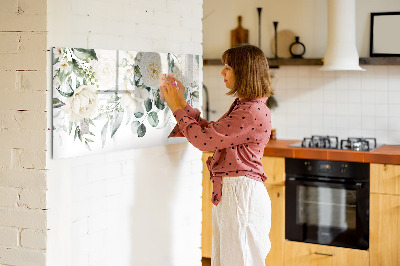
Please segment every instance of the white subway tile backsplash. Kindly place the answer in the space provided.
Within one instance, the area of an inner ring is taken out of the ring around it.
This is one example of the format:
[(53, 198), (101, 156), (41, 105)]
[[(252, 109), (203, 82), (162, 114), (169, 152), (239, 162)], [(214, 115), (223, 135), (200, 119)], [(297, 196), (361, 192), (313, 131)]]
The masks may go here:
[(321, 71), (320, 68), (322, 67), (318, 66), (312, 66), (308, 67), (310, 70), (310, 77), (313, 78), (317, 77), (322, 78), (323, 78), (324, 74), (324, 71)]
[(377, 78), (382, 78), (387, 79), (388, 70), (388, 66), (386, 65), (375, 65), (374, 68), (374, 77)]
[(400, 65), (396, 65), (388, 67), (387, 71), (389, 78), (392, 77), (400, 77)]
[(400, 131), (400, 117), (389, 117), (389, 130), (392, 131)]
[(391, 91), (396, 91), (400, 90), (400, 74), (395, 74), (397, 75), (389, 76), (388, 81), (388, 90)]
[(362, 136), (362, 129), (360, 128), (349, 128), (349, 132), (348, 136), (351, 137), (358, 137)]
[(309, 67), (304, 68), (302, 67), (298, 67), (297, 73), (298, 77), (301, 77), (309, 80), (309, 79), (311, 75), (311, 71), (313, 71), (313, 69)]
[(388, 92), (386, 91), (377, 91), (375, 90), (374, 98), (375, 104), (384, 104), (388, 102)]
[(336, 113), (336, 107), (335, 103), (325, 103), (323, 107), (323, 112), (324, 116), (331, 115), (335, 115)]
[[(389, 125), (399, 121), (390, 120), (400, 117), (400, 66), (382, 66), (366, 65), (366, 72), (356, 71), (342, 71), (334, 72), (320, 71), (318, 66), (282, 66), (278, 69), (272, 70), (276, 78), (274, 82), (278, 108), (273, 111), (273, 127), (277, 128), (279, 138), (291, 138), (300, 139), (306, 136), (299, 133), (311, 131), (311, 134), (331, 134), (336, 133), (344, 138), (351, 136), (355, 137), (362, 136), (376, 136), (381, 143), (378, 137), (382, 136), (382, 142), (397, 145), (400, 141), (393, 142), (396, 138), (389, 131)], [(211, 98), (211, 105), (216, 103), (220, 105), (230, 100), (223, 95), (216, 100)], [(204, 74), (204, 83), (206, 84), (214, 78)], [(221, 108), (215, 116), (220, 117), (227, 108)], [(399, 128), (392, 124), (390, 131), (398, 133)], [(205, 69), (203, 73), (209, 73)], [(385, 127), (385, 121), (389, 122)], [(308, 126), (310, 130), (304, 129)]]
[(389, 133), (388, 135), (388, 131), (387, 129), (385, 130), (375, 130), (375, 136), (374, 136), (377, 140), (378, 145), (381, 144), (385, 144), (389, 142), (389, 137), (388, 139)]
[(351, 116), (348, 116), (349, 129), (361, 129), (362, 127), (362, 121), (359, 116), (349, 115)]
[(388, 107), (388, 113), (389, 117), (400, 117), (400, 104), (389, 104)]
[(352, 71), (348, 73), (348, 87), (350, 91), (353, 90), (361, 90), (361, 72), (359, 71)]
[(344, 103), (336, 103), (336, 114), (339, 116), (347, 116), (349, 112), (349, 105)]
[(286, 71), (285, 74), (284, 72), (285, 77), (297, 77), (298, 75), (298, 67), (296, 66), (287, 66), (289, 67), (285, 67)]
[(286, 87), (289, 89), (295, 89), (299, 88), (298, 79), (298, 77), (287, 77), (286, 80)]
[(400, 104), (400, 87), (399, 90), (395, 91), (389, 91), (388, 94), (388, 103), (391, 104)]
[(348, 90), (344, 90), (340, 89), (341, 90), (337, 90), (336, 97), (336, 103), (343, 103), (347, 105), (350, 101), (349, 96), (349, 92)]
[(309, 77), (301, 76), (299, 76), (298, 79), (298, 86), (299, 88), (310, 89), (310, 83), (311, 85), (310, 79)]
[(374, 137), (375, 133), (374, 135), (374, 130), (372, 129), (362, 129), (362, 132), (361, 137), (367, 138), (371, 138)]
[(349, 125), (348, 124), (348, 120), (349, 122), (348, 116), (338, 116), (340, 115), (336, 116), (336, 126), (337, 128), (342, 130), (346, 129), (347, 130)]
[(374, 91), (372, 90), (367, 90), (363, 89), (361, 92), (361, 97), (363, 105), (364, 104), (374, 103)]
[(376, 77), (374, 80), (374, 88), (376, 92), (379, 91), (387, 91), (388, 87), (388, 80), (386, 76), (386, 78), (380, 77)]
[(375, 121), (374, 126), (376, 131), (381, 130), (385, 130), (387, 132), (389, 128), (389, 121), (388, 117), (375, 117)]
[(387, 143), (391, 143), (396, 144), (400, 143), (400, 130), (396, 131), (389, 131), (389, 138)]
[(388, 117), (389, 113), (390, 105), (384, 104), (375, 104), (374, 109), (375, 107), (375, 117)]
[(374, 130), (375, 126), (374, 120), (373, 117), (369, 116), (363, 116), (362, 119), (362, 129), (365, 130)]
[(372, 104), (362, 104), (362, 117), (368, 117), (373, 118), (374, 116), (374, 105)]

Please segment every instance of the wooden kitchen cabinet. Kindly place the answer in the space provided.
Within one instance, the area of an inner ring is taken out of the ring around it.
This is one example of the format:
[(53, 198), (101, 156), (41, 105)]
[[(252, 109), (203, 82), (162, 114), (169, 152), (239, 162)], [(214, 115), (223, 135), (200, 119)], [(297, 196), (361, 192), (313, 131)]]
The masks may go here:
[[(314, 244), (291, 241), (285, 240), (284, 246), (285, 246), (284, 250), (285, 254), (284, 265), (287, 266), (365, 266), (369, 265), (369, 251), (346, 248)], [(385, 265), (384, 263), (379, 265)]]
[(271, 228), (269, 236), (271, 243), (271, 249), (266, 258), (266, 266), (270, 266), (283, 265), (284, 235), (285, 237), (285, 186), (284, 188), (285, 180), (285, 158), (281, 157), (275, 157), (263, 156), (262, 161), (264, 171), (268, 177), (265, 183), (271, 202)]
[(371, 183), (370, 206), (370, 266), (376, 266), (385, 265), (389, 266), (400, 265), (400, 183), (400, 165), (378, 164), (370, 164), (371, 170), (370, 175)]
[(202, 184), (203, 188), (202, 197), (202, 233), (201, 238), (202, 257), (211, 258), (212, 252), (212, 207), (213, 205), (211, 201), (212, 191), (212, 183), (210, 180), (210, 175), (206, 163), (208, 157), (214, 154), (210, 152), (204, 152), (202, 156), (203, 166), (203, 179)]
[(382, 164), (378, 164), (370, 163), (370, 193), (380, 193), (385, 194), (400, 195), (400, 165)]
[(285, 224), (284, 220), (285, 216), (284, 209), (285, 211), (285, 193), (285, 187), (283, 186), (271, 185), (265, 184), (271, 201), (271, 228), (269, 236), (271, 243), (271, 249), (268, 254), (266, 258), (266, 266), (270, 266), (283, 265), (283, 259), (285, 228)]

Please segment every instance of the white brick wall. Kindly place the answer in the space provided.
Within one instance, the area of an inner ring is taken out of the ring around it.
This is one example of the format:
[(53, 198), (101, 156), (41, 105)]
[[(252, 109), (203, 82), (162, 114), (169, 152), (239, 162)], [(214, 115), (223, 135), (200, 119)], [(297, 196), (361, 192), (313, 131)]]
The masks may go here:
[[(116, 265), (120, 266), (143, 265), (201, 265), (201, 190), (202, 173), (201, 153), (187, 143), (154, 147), (59, 160), (53, 160), (49, 157), (46, 165), (49, 170), (47, 199), (48, 219), (47, 264), (60, 266), (81, 265)], [(154, 1), (140, 0), (63, 0), (54, 0), (48, 2), (48, 49), (54, 46), (184, 53), (198, 54), (202, 56), (202, 0), (158, 0)], [(51, 99), (47, 98), (48, 106), (51, 106)], [(52, 138), (48, 134), (48, 142)]]
[(46, 0), (33, 1), (23, 1), (5, 0), (0, 3), (0, 131), (0, 265), (45, 265), (45, 251), (47, 218), (46, 205), (46, 132), (47, 128), (46, 113), (46, 50), (47, 46), (46, 19)]

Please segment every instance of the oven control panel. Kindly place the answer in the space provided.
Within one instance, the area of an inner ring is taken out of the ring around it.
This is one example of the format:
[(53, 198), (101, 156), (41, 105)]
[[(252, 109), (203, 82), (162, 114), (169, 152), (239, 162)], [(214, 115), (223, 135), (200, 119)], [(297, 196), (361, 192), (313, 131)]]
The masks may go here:
[(286, 162), (285, 166), (286, 170), (286, 174), (294, 175), (309, 176), (322, 176), (340, 178), (348, 178), (365, 179), (369, 179), (369, 164), (367, 163), (348, 162), (338, 161), (316, 160), (298, 159), (286, 158)]

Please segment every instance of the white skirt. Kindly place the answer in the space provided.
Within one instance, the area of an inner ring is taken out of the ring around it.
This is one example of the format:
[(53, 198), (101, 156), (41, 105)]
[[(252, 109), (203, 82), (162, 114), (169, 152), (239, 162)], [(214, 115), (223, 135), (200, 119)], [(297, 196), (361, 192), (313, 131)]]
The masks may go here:
[(237, 177), (222, 177), (222, 195), (221, 200), (217, 206), (213, 205), (212, 216), (213, 229), (212, 246), (212, 266), (260, 266), (265, 265), (265, 259), (271, 247), (269, 235), (271, 224), (271, 202), (267, 191), (263, 183), (243, 176)]

